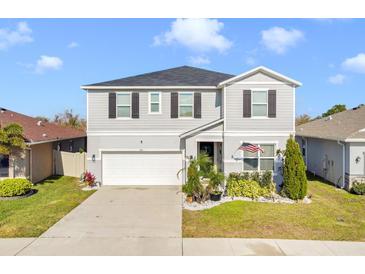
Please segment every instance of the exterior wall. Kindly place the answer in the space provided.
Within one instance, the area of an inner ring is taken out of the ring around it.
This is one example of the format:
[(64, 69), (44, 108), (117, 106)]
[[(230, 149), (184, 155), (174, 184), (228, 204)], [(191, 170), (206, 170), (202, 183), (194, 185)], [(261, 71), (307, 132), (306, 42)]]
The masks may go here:
[(365, 143), (351, 143), (349, 144), (348, 145), (348, 156), (347, 161), (349, 168), (349, 172), (346, 172), (346, 184), (349, 189), (351, 188), (353, 181), (365, 181)]
[(343, 175), (343, 150), (342, 146), (335, 141), (312, 138), (306, 138), (307, 142), (306, 154), (307, 160), (307, 170), (321, 177), (337, 186), (342, 187)]
[[(226, 127), (226, 131), (269, 131), (273, 132), (278, 131), (295, 132), (294, 123), (294, 104), (295, 94), (293, 87), (261, 73), (259, 73), (240, 81), (226, 87), (226, 93), (225, 97), (227, 110), (225, 119)], [(277, 106), (276, 110), (276, 118), (243, 118), (243, 90), (248, 89), (257, 89), (255, 88), (272, 89), (276, 89), (276, 95)], [(262, 84), (257, 83), (262, 81)]]
[(139, 91), (139, 109), (140, 119), (108, 119), (108, 91), (88, 91), (88, 132), (113, 131), (133, 132), (134, 131), (173, 131), (181, 133), (208, 123), (217, 119), (221, 118), (221, 90), (200, 90), (188, 90), (202, 93), (202, 119), (186, 118), (170, 119), (170, 99), (171, 91), (161, 91), (161, 107), (162, 114), (149, 114), (148, 111), (149, 106), (148, 97), (148, 91)]
[[(57, 150), (59, 145), (60, 151), (72, 152), (79, 152), (81, 148), (84, 151), (86, 151), (86, 137), (81, 137), (83, 138), (77, 138), (59, 141), (60, 142), (54, 142), (53, 145), (53, 149)], [(70, 151), (70, 144), (72, 144), (72, 150)]]
[(29, 178), (29, 151), (30, 150), (26, 149), (25, 150), (21, 150), (17, 151), (11, 155), (10, 154), (9, 161), (9, 178), (18, 178), (16, 177), (25, 178)]
[[(242, 135), (236, 134), (225, 134), (224, 137), (223, 153), (224, 165), (224, 173), (227, 175), (232, 172), (243, 172), (243, 160), (239, 156), (237, 151), (242, 142), (246, 142), (258, 144), (275, 144), (275, 153), (277, 149), (285, 149), (287, 139), (289, 138), (289, 135), (285, 136), (279, 136), (280, 134), (275, 135), (271, 136), (245, 136), (243, 132)], [(282, 182), (282, 160), (279, 156), (275, 156), (274, 163), (274, 180), (277, 185), (280, 185)]]
[(52, 175), (53, 173), (53, 144), (51, 143), (43, 143), (45, 144), (41, 144), (33, 145), (31, 147), (31, 180), (34, 184)]

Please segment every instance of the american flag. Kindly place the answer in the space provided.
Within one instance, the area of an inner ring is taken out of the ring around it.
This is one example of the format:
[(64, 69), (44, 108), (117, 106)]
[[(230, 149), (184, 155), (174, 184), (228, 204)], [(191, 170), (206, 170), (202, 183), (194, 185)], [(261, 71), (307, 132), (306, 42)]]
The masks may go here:
[(249, 143), (242, 143), (242, 144), (239, 148), (239, 150), (246, 151), (253, 153), (260, 151), (263, 153), (264, 151), (263, 149), (256, 145)]

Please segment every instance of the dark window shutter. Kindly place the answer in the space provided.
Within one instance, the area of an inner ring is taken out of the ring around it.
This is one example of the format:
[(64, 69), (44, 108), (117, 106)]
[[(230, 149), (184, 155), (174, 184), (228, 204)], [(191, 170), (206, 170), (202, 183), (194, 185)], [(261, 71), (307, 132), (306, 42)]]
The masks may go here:
[(178, 93), (176, 92), (171, 92), (171, 118), (178, 118)]
[(244, 90), (243, 93), (243, 117), (247, 118), (251, 117), (251, 90)]
[(275, 118), (276, 116), (276, 90), (269, 90), (268, 93), (268, 117), (271, 118)]
[(109, 118), (116, 118), (116, 93), (112, 92), (110, 92), (109, 95)]
[(133, 92), (132, 95), (132, 118), (139, 118), (139, 93), (137, 92)]
[(195, 92), (194, 95), (194, 118), (201, 118), (201, 93), (199, 92)]

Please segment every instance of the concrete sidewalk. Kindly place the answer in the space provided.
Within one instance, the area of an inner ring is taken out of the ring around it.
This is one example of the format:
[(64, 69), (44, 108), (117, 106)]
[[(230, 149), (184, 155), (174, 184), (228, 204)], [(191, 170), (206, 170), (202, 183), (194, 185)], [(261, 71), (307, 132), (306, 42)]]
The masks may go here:
[(242, 256), (332, 256), (337, 255), (346, 256), (365, 255), (365, 242), (350, 242), (328, 241), (296, 240), (255, 239), (227, 238), (183, 238), (183, 255), (186, 256)]
[[(256, 239), (220, 238), (167, 238), (163, 239), (159, 238), (83, 238), (75, 241), (71, 238), (32, 238), (0, 239), (0, 255), (40, 255), (38, 248), (41, 246), (46, 248), (42, 249), (41, 255), (152, 255), (161, 255), (208, 256), (300, 256), (365, 256), (365, 242), (314, 241), (308, 240), (290, 240)], [(66, 252), (60, 254), (59, 250), (60, 248)]]

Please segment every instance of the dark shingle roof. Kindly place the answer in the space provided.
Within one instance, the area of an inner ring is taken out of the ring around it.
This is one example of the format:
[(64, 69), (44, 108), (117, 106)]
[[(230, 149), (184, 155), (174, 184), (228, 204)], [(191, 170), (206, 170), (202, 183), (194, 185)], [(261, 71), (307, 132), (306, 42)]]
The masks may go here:
[(164, 70), (138, 75), (99, 83), (88, 85), (86, 86), (217, 86), (221, 82), (230, 78), (234, 77), (234, 75), (227, 74), (203, 69), (187, 66), (178, 67)]

